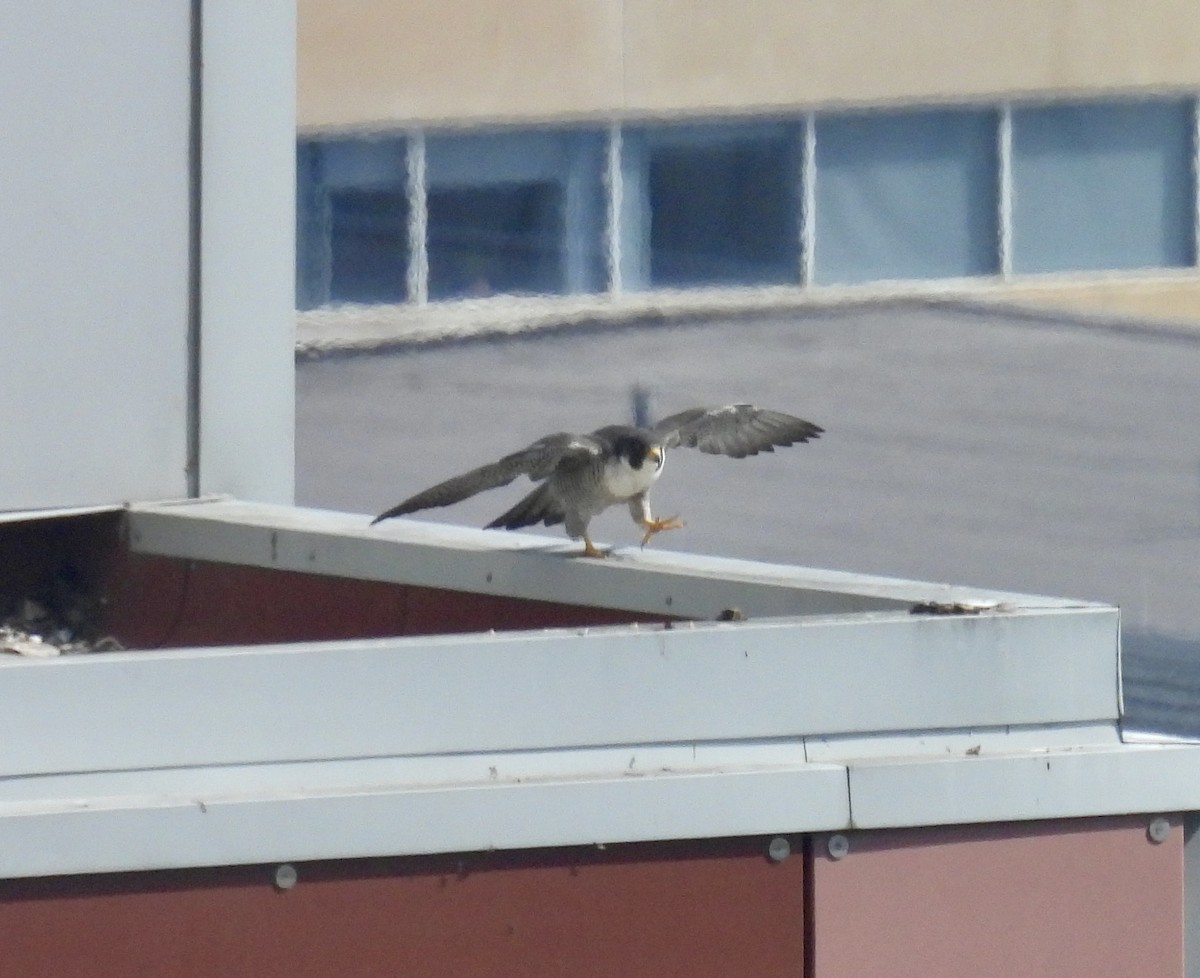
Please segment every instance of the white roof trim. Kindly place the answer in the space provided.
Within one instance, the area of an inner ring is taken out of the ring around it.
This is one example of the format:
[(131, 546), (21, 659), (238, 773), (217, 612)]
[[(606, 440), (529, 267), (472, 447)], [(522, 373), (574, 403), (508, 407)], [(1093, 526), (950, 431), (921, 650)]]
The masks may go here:
[(1071, 600), (689, 554), (621, 547), (608, 561), (563, 559), (581, 548), (565, 539), (395, 519), (372, 528), (368, 516), (219, 499), (180, 503), (135, 504), (130, 511), (130, 546), (137, 552), (507, 596), (580, 604), (594, 604), (705, 620), (734, 605), (752, 617), (904, 610), (919, 602), (949, 602), (1018, 608), (1070, 608), (1106, 606)]
[(43, 509), (27, 509), (0, 511), (0, 524), (30, 522), (49, 519), (56, 519), (106, 513), (116, 513), (125, 509), (124, 505), (106, 504), (97, 505), (66, 507)]
[(616, 627), (102, 654), (44, 659), (0, 658), (0, 775), (345, 759), (357, 757), (515, 751), (1046, 724), (1115, 722), (1118, 718), (1116, 610), (1090, 607), (943, 617), (891, 612), (676, 626)]
[(593, 777), (478, 780), (454, 784), (404, 785), (363, 783), (358, 786), (220, 793), (197, 771), (194, 784), (157, 794), (151, 777), (142, 793), (109, 795), (95, 782), (79, 795), (70, 796), (72, 776), (62, 779), (55, 798), (0, 801), (0, 877), (10, 877), (613, 843), (667, 839), (799, 833), (910, 826), (1145, 813), (1149, 815), (1200, 809), (1200, 748), (1118, 745), (1086, 749), (1031, 750), (1005, 754), (833, 764), (785, 764), (754, 768), (728, 766), (703, 770), (638, 772)]
[[(646, 611), (697, 619), (674, 624), (114, 653), (0, 663), (0, 877), (776, 833), (1200, 808), (1200, 748), (1120, 744), (1118, 609), (1102, 605), (693, 556), (627, 550), (607, 561), (563, 560), (563, 541), (402, 521), (371, 530), (365, 517), (219, 500), (132, 506), (128, 515), (131, 548), (146, 553)], [(978, 614), (912, 615), (911, 605), (931, 601), (984, 605)], [(751, 620), (718, 624), (708, 619), (734, 604)]]
[(1026, 751), (1010, 755), (979, 754), (934, 760), (909, 759), (904, 764), (862, 761), (849, 767), (849, 787), (854, 825), (857, 829), (1122, 814), (1178, 812), (1200, 809), (1200, 747), (1169, 745), (1122, 745), (1118, 747)]
[(188, 797), (97, 799), (24, 812), (5, 807), (0, 818), (0, 877), (43, 875), (551, 846), (642, 840), (771, 833), (846, 822), (845, 771), (837, 767), (812, 765), (783, 771), (702, 773), (515, 784), (505, 783), (398, 790), (379, 788), (288, 797), (207, 798), (201, 793)]

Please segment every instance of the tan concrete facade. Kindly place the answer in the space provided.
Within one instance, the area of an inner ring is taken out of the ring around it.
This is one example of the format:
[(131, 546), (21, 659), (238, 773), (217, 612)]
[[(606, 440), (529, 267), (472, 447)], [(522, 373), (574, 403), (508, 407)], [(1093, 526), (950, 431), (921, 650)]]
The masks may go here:
[(1200, 323), (1200, 279), (1195, 272), (1185, 272), (1174, 276), (1115, 276), (1102, 279), (1082, 277), (1072, 281), (1020, 282), (1004, 283), (996, 287), (994, 295), (1003, 300), (1030, 306), (1067, 309), (1086, 314), (1179, 323)]
[(298, 121), (302, 129), (393, 127), (400, 125), (590, 116), (613, 111), (623, 100), (622, 4), (604, 0), (368, 0), (298, 0)]
[(671, 0), (299, 0), (299, 118), (302, 129), (312, 130), (494, 121), (529, 121), (716, 114), (910, 102), (972, 101), (1084, 94), (1200, 89), (1200, 17), (1192, 0)]
[[(1200, 92), (1200, 9), (1193, 0), (612, 0), (298, 0), (298, 120), (301, 132), (320, 133), (510, 124), (765, 114), (792, 115), (841, 107), (1025, 101)], [(1200, 321), (1200, 277), (1194, 268), (1168, 274), (1138, 272), (979, 282), (980, 294), (1006, 293), (1012, 300), (1114, 315)]]

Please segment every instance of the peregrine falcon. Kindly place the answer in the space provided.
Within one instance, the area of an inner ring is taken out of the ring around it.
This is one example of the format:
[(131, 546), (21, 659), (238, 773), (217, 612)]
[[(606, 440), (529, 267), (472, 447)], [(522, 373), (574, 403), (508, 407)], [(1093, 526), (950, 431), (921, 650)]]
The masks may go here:
[(541, 484), (486, 527), (512, 529), (543, 523), (549, 527), (563, 522), (569, 538), (584, 541), (583, 556), (602, 557), (607, 554), (594, 545), (587, 530), (591, 519), (612, 505), (626, 503), (634, 520), (643, 530), (642, 547), (658, 532), (684, 526), (678, 517), (654, 518), (647, 495), (664, 468), (666, 450), (679, 446), (697, 448), (702, 452), (740, 458), (817, 438), (824, 429), (798, 417), (745, 404), (689, 409), (670, 416), (647, 428), (611, 424), (584, 435), (563, 432), (542, 437), (527, 447), (420, 492), (377, 516), (372, 523), (430, 508), (448, 506), (489, 489), (505, 486), (522, 474)]

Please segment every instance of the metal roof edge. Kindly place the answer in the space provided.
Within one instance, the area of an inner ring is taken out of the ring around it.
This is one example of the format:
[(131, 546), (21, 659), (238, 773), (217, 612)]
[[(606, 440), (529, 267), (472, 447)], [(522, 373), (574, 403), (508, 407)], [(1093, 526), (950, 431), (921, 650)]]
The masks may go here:
[(39, 811), (0, 813), (0, 878), (202, 866), (541, 847), (762, 834), (846, 823), (845, 770), (833, 765), (808, 765), (787, 770), (681, 774), (411, 789), (368, 788), (326, 794), (207, 800), (201, 791), (190, 797), (116, 800), (108, 804), (85, 802)]
[(832, 613), (912, 607), (917, 604), (956, 605), (972, 608), (1036, 608), (1106, 607), (1076, 600), (700, 555), (621, 547), (606, 561), (574, 559), (579, 547), (561, 538), (478, 529), (399, 518), (375, 527), (365, 515), (212, 498), (187, 505), (138, 502), (130, 507), (130, 544), (138, 552), (469, 591), (577, 603), (583, 595), (599, 595), (615, 607), (704, 619), (751, 596), (753, 605), (741, 610), (754, 615)]
[(1200, 809), (1200, 745), (1120, 745), (1034, 750), (993, 756), (985, 753), (945, 758), (911, 758), (901, 762), (864, 760), (847, 765), (853, 824), (859, 829), (1145, 813), (1170, 813)]
[(777, 618), (744, 622), (564, 629), (110, 653), (42, 659), (0, 659), (0, 738), (6, 745), (0, 775), (463, 753), (951, 729), (1116, 722), (1116, 611), (1103, 608), (1053, 608), (964, 616), (916, 616), (905, 613)]
[[(654, 610), (688, 621), (648, 625), (181, 649), (0, 661), (0, 877), (820, 831), (1200, 808), (1200, 747), (1120, 744), (1119, 611), (1111, 606), (682, 554), (627, 552), (605, 561), (563, 559), (563, 541), (405, 521), (372, 529), (364, 516), (219, 499), (129, 505), (128, 538), (135, 552), (548, 600)], [(712, 622), (715, 612), (735, 604), (748, 613), (747, 621)]]
[(201, 776), (169, 793), (62, 798), (38, 803), (0, 803), (0, 878), (207, 866), (619, 843), (638, 841), (857, 830), (1131, 814), (1153, 815), (1200, 809), (1200, 746), (1136, 746), (1020, 750), (1009, 754), (791, 765), (566, 778), (485, 781), (419, 786), (380, 785), (217, 795)]
[(57, 519), (106, 513), (115, 513), (126, 509), (126, 504), (122, 503), (87, 505), (38, 509), (23, 509), (0, 511), (0, 524), (10, 524), (30, 522), (49, 519)]

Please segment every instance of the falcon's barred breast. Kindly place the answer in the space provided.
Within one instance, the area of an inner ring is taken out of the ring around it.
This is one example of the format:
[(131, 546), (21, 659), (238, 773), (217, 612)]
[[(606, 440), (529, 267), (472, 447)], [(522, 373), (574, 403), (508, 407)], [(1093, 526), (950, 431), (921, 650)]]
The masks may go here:
[(744, 403), (724, 406), (692, 408), (667, 417), (648, 429), (614, 424), (583, 435), (562, 432), (545, 436), (523, 449), (426, 489), (377, 516), (372, 523), (426, 509), (451, 505), (486, 490), (505, 486), (522, 474), (540, 484), (506, 512), (488, 524), (488, 528), (513, 529), (543, 523), (548, 526), (563, 523), (571, 539), (584, 539), (586, 556), (605, 556), (593, 544), (587, 531), (591, 519), (612, 505), (626, 503), (635, 522), (644, 529), (643, 546), (655, 533), (684, 525), (677, 517), (653, 518), (648, 500), (649, 490), (662, 471), (667, 450), (679, 446), (696, 448), (703, 452), (741, 458), (814, 439), (824, 432), (820, 426), (793, 416)]

